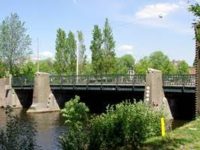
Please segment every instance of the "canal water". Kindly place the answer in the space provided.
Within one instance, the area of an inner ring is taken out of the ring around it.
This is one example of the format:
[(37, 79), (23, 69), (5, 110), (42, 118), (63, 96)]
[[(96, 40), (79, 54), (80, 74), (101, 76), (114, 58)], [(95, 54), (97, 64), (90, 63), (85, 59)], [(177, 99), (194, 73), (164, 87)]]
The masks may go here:
[[(38, 113), (34, 113), (28, 114), (24, 112), (19, 109), (15, 109), (14, 112), (14, 113), (20, 117), (26, 117), (27, 119), (32, 121), (36, 123), (37, 135), (36, 134), (37, 143), (41, 148), (43, 150), (60, 150), (58, 143), (58, 139), (59, 135), (60, 135), (66, 131), (66, 127), (64, 126), (64, 122), (63, 118), (60, 114), (59, 112)], [(0, 109), (0, 127), (1, 127), (6, 125), (6, 118), (5, 111), (4, 109)], [(189, 121), (181, 121), (175, 120), (174, 122), (173, 120), (172, 127), (173, 129), (180, 126)]]
[[(64, 121), (62, 117), (59, 112), (38, 113), (26, 114), (19, 109), (17, 110), (18, 109), (14, 110), (14, 113), (20, 117), (25, 117), (30, 120), (34, 122), (35, 122), (37, 131), (36, 140), (37, 138), (37, 143), (41, 148), (43, 150), (59, 150), (58, 139), (59, 135), (60, 135), (66, 131), (66, 127), (64, 125)], [(0, 109), (0, 127), (5, 126), (6, 124), (6, 118), (5, 111), (4, 109)]]

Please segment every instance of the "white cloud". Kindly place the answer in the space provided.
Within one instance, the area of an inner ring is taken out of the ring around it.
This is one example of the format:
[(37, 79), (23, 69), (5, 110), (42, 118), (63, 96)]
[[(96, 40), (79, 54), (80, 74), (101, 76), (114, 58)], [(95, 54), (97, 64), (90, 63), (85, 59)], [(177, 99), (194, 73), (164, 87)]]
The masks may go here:
[(135, 14), (136, 19), (152, 19), (159, 18), (159, 16), (165, 17), (171, 13), (179, 9), (180, 7), (180, 5), (173, 3), (159, 3), (155, 4), (147, 5), (146, 6)]
[(129, 44), (123, 44), (125, 45), (120, 45), (117, 49), (118, 54), (121, 56), (122, 55), (129, 54), (133, 54), (134, 46)]
[(39, 55), (40, 59), (51, 58), (55, 57), (54, 56), (54, 54), (52, 52), (48, 51), (41, 51), (43, 52), (39, 52)]

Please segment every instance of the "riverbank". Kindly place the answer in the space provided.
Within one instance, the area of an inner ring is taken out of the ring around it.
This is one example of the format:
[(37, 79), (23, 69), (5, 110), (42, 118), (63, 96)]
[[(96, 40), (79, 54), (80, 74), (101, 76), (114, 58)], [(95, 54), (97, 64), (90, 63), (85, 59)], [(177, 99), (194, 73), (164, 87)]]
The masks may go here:
[(188, 150), (195, 149), (193, 150), (200, 149), (200, 117), (195, 120), (188, 123), (183, 126), (172, 131), (168, 133), (167, 132), (167, 136), (163, 138), (161, 137), (154, 137), (149, 139), (144, 143), (143, 150), (158, 150), (156, 149), (163, 150), (168, 150), (166, 149), (175, 150)]

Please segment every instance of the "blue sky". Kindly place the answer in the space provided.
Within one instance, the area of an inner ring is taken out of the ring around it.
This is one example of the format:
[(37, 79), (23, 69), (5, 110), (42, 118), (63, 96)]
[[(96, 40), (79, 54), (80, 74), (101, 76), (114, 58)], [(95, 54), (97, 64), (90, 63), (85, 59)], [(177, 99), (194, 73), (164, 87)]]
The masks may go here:
[(39, 43), (40, 55), (42, 58), (47, 57), (52, 57), (55, 52), (55, 46), (56, 32), (58, 28), (63, 28), (66, 32), (73, 31), (75, 34), (77, 30), (81, 30), (84, 34), (85, 42), (87, 50), (87, 55), (91, 54), (89, 49), (92, 33), (93, 26), (97, 24), (102, 28), (106, 18), (108, 18), (113, 31), (114, 38), (116, 42), (116, 52), (117, 56), (121, 56), (125, 54), (131, 54), (138, 60), (156, 50), (161, 50), (172, 59), (179, 60), (186, 60), (191, 65), (194, 60), (195, 45), (193, 28), (192, 27), (195, 17), (190, 13), (187, 10), (189, 3), (195, 2), (195, 0), (125, 0), (17, 0), (0, 0), (0, 21), (2, 21), (5, 17), (10, 15), (10, 13), (17, 13), (22, 21), (24, 21), (27, 29), (27, 33), (32, 37), (32, 44), (33, 56), (34, 58), (37, 50), (37, 38), (39, 38)]

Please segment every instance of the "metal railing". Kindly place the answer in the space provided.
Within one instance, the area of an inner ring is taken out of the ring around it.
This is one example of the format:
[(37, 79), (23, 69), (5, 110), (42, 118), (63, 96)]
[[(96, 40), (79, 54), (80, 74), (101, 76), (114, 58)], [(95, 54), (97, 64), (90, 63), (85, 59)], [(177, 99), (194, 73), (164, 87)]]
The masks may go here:
[[(68, 76), (50, 75), (50, 85), (52, 86), (61, 85), (59, 86), (76, 85), (142, 85), (140, 86), (145, 85), (145, 75), (137, 74), (135, 75), (86, 75), (72, 76), (74, 75)], [(163, 75), (163, 85), (166, 86), (195, 86), (195, 75)], [(30, 77), (13, 77), (12, 80), (12, 86), (19, 86), (17, 87), (24, 86), (33, 86), (34, 82), (33, 83), (34, 79)]]

